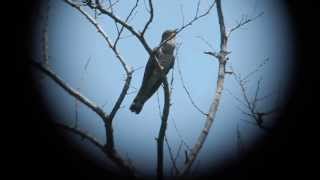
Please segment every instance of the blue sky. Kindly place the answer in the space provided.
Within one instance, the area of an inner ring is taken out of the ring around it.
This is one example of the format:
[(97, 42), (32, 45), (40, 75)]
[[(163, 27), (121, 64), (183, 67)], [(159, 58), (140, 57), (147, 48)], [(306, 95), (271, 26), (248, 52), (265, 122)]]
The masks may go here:
[[(253, 70), (266, 58), (271, 58), (263, 69), (253, 77), (248, 85), (248, 91), (253, 95), (258, 77), (263, 76), (261, 96), (274, 92), (280, 93), (268, 98), (260, 104), (259, 108), (267, 110), (272, 109), (278, 103), (277, 99), (285, 100), (285, 95), (288, 89), (289, 75), (294, 64), (292, 54), (294, 40), (287, 11), (279, 0), (223, 0), (222, 4), (227, 28), (233, 27), (243, 15), (254, 16), (263, 11), (265, 15), (233, 33), (229, 42), (230, 62), (234, 69), (242, 75), (245, 75)], [(74, 88), (79, 88), (83, 94), (103, 107), (109, 113), (119, 94), (124, 82), (125, 74), (120, 64), (95, 28), (77, 11), (61, 1), (51, 1), (49, 16), (49, 48), (50, 64), (54, 70), (59, 75)], [(212, 46), (213, 50), (218, 51), (220, 39), (216, 10), (214, 7), (209, 15), (198, 21), (177, 36), (177, 40), (181, 45), (178, 55), (178, 59), (185, 83), (198, 106), (204, 111), (208, 111), (216, 86), (218, 62), (202, 52), (212, 49), (198, 37), (206, 39)], [(155, 138), (158, 134), (160, 120), (156, 94), (147, 102), (139, 115), (130, 112), (129, 107), (136, 93), (132, 93), (126, 97), (123, 103), (124, 107), (120, 109), (115, 118), (114, 123), (116, 147), (124, 157), (128, 156), (140, 171), (149, 174), (154, 174), (156, 167), (156, 143)], [(242, 140), (245, 147), (250, 149), (250, 144), (264, 136), (264, 132), (254, 126), (240, 121), (240, 119), (248, 119), (237, 108), (240, 104), (224, 90), (220, 106), (216, 118), (207, 140), (198, 157), (199, 166), (198, 171), (205, 170), (209, 165), (216, 166), (229, 159), (236, 158), (237, 154), (237, 145), (236, 130), (238, 123), (242, 136)], [(183, 88), (180, 80), (176, 61), (174, 71), (174, 79), (171, 109), (169, 119), (167, 133), (168, 140), (175, 155), (181, 140), (181, 135), (190, 147), (194, 144), (205, 122), (205, 117), (198, 112), (191, 104)], [(159, 44), (162, 32), (167, 29), (180, 28), (182, 21), (181, 6), (183, 10), (186, 23), (195, 15), (197, 1), (170, 0), (154, 1), (155, 17), (146, 34), (147, 41), (153, 48)], [(59, 117), (57, 121), (72, 125), (75, 119), (75, 100), (63, 90), (48, 78), (40, 78), (41, 85), (44, 95), (51, 107), (51, 111)], [(126, 38), (119, 42), (119, 50), (124, 60), (134, 68), (142, 68), (134, 73), (131, 86), (139, 89), (141, 83), (145, 65), (149, 56), (142, 46), (129, 32), (125, 32)], [(101, 142), (105, 141), (104, 127), (99, 117), (84, 105), (79, 104), (78, 108), (79, 118), (79, 127), (97, 137)], [(130, 24), (140, 31), (148, 17), (142, 0), (136, 14)], [(113, 21), (107, 17), (99, 17), (98, 20), (111, 39), (115, 38), (116, 33)], [(115, 8), (115, 14), (124, 19), (135, 1), (121, 1)], [(226, 76), (225, 87), (237, 97), (241, 97), (241, 90), (232, 76)], [(91, 156), (101, 158), (101, 154), (86, 142), (74, 138)], [(165, 148), (165, 171), (169, 172), (171, 165), (167, 148)], [(35, 57), (41, 60), (40, 43), (35, 43)], [(41, 28), (35, 28), (35, 42), (41, 41)], [(202, 0), (200, 9), (202, 13), (208, 6), (208, 1)], [(158, 90), (161, 107), (163, 103), (163, 91)], [(85, 72), (84, 67), (90, 57), (90, 62)], [(184, 159), (180, 157), (180, 166)], [(132, 88), (128, 92), (132, 92), (136, 89)]]

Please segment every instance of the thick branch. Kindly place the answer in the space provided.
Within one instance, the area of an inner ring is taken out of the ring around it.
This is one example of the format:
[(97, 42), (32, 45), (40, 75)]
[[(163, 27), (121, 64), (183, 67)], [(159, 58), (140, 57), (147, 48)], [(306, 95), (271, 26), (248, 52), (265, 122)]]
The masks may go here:
[(224, 84), (225, 72), (225, 68), (227, 57), (226, 58), (227, 52), (227, 43), (228, 39), (226, 35), (225, 27), (222, 10), (221, 5), (221, 0), (217, 0), (217, 9), (218, 17), (220, 28), (220, 34), (221, 38), (220, 51), (218, 57), (217, 55), (219, 62), (219, 70), (218, 75), (217, 86), (213, 100), (210, 106), (207, 118), (204, 127), (201, 132), (196, 143), (195, 144), (192, 149), (187, 162), (183, 168), (181, 172), (181, 175), (185, 175), (190, 171), (191, 167), (200, 151), (207, 137), (211, 127), (214, 121), (216, 113), (217, 113), (222, 93)]
[(219, 23), (220, 31), (220, 51), (226, 52), (227, 42), (228, 37), (227, 34), (225, 26), (223, 13), (221, 5), (221, 0), (217, 0), (217, 11)]
[(163, 179), (163, 147), (166, 129), (167, 127), (167, 122), (169, 113), (170, 105), (170, 92), (168, 83), (166, 78), (165, 76), (163, 81), (164, 97), (164, 106), (162, 116), (161, 126), (159, 132), (157, 140), (157, 178), (159, 179)]

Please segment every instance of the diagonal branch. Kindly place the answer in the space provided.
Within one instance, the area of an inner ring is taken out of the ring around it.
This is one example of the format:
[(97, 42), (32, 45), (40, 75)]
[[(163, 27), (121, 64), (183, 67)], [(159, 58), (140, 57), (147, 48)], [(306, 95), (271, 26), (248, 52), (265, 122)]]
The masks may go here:
[(228, 34), (228, 36), (230, 36), (232, 32), (233, 32), (238, 29), (246, 25), (251, 22), (264, 15), (264, 12), (262, 12), (257, 15), (251, 18), (249, 18), (245, 16), (243, 16), (236, 26), (235, 26), (232, 28), (230, 30)]
[(120, 55), (117, 51), (115, 47), (107, 35), (97, 21), (86, 12), (83, 10), (81, 6), (69, 0), (64, 0), (65, 2), (76, 9), (87, 18), (88, 21), (97, 29), (98, 33), (100, 33), (107, 43), (109, 47), (113, 50), (117, 58), (118, 59), (125, 70), (127, 74), (131, 72), (132, 70), (130, 66), (126, 64), (122, 57)]
[(117, 111), (119, 110), (120, 106), (124, 99), (127, 94), (128, 90), (129, 90), (132, 77), (132, 73), (129, 73), (126, 78), (125, 83), (122, 89), (121, 93), (116, 102), (109, 116), (110, 120), (112, 121)]
[(103, 119), (104, 122), (106, 122), (108, 118), (108, 114), (107, 113), (103, 111), (103, 109), (90, 100), (75, 89), (74, 89), (68, 84), (60, 77), (48, 66), (46, 66), (34, 61), (31, 61), (32, 65), (41, 71), (49, 77), (55, 82), (68, 93), (75, 98), (84, 104), (92, 110)]
[[(43, 65), (34, 61), (30, 61), (32, 65), (40, 70), (49, 77), (61, 87), (68, 93), (87, 106), (97, 114), (103, 121), (105, 126), (106, 136), (107, 141), (103, 148), (105, 153), (109, 156), (111, 160), (115, 163), (128, 175), (135, 176), (134, 169), (129, 163), (122, 159), (116, 150), (114, 146), (114, 139), (113, 134), (112, 121), (116, 113), (119, 109), (121, 104), (125, 97), (130, 86), (131, 79), (133, 71), (129, 65), (127, 65), (116, 49), (112, 44), (108, 37), (96, 20), (83, 10), (80, 5), (74, 3), (68, 0), (64, 1), (81, 12), (97, 30), (103, 37), (106, 41), (109, 47), (111, 48), (127, 74), (127, 78), (124, 85), (120, 95), (117, 100), (109, 116), (102, 108), (94, 103), (84, 96), (78, 91), (74, 89), (60, 78), (48, 65)], [(44, 53), (47, 53), (47, 48), (44, 48)], [(44, 44), (48, 43), (46, 40)]]
[(199, 12), (200, 0), (199, 0), (197, 6), (196, 14), (187, 24), (183, 24), (183, 26), (177, 29), (175, 34), (161, 43), (157, 48), (157, 50), (160, 48), (169, 41), (174, 38), (185, 29), (190, 26), (195, 22), (208, 15), (216, 3), (216, 0), (213, 2), (205, 12), (199, 15)]
[(80, 129), (76, 128), (70, 127), (67, 125), (62, 124), (58, 123), (54, 123), (56, 126), (66, 130), (80, 136), (81, 137), (89, 141), (102, 151), (104, 154), (116, 164), (124, 170), (129, 175), (135, 176), (134, 175), (133, 167), (129, 164), (131, 163), (127, 162), (120, 157), (117, 153), (118, 152), (112, 152), (107, 150), (104, 145), (99, 142), (96, 138), (92, 136)]
[(54, 123), (54, 125), (58, 127), (66, 130), (80, 136), (80, 137), (89, 141), (97, 147), (103, 152), (105, 151), (104, 145), (97, 140), (94, 136), (92, 136), (86, 132), (85, 132), (82, 130), (78, 128), (72, 127), (69, 126), (64, 124), (58, 123)]
[(169, 152), (169, 156), (172, 163), (172, 167), (176, 175), (176, 173), (179, 173), (179, 171), (176, 164), (175, 158), (174, 158), (172, 150), (168, 141), (167, 137), (165, 135), (165, 141)]
[(188, 98), (195, 109), (199, 111), (199, 112), (205, 116), (208, 116), (206, 115), (208, 114), (201, 110), (201, 109), (194, 101), (188, 89), (185, 84), (181, 70), (178, 55), (176, 59), (177, 59), (177, 62), (178, 72), (180, 79), (180, 80), (185, 91), (188, 97)]
[[(138, 6), (139, 0), (136, 0), (136, 3), (135, 4), (129, 13), (125, 20), (125, 21), (127, 24), (129, 20), (135, 10)], [(118, 32), (118, 35), (114, 43), (115, 48), (116, 47), (118, 43), (121, 38), (121, 35), (124, 29), (124, 26), (121, 26), (121, 28)], [(116, 22), (115, 21), (116, 27), (118, 27)]]
[[(134, 35), (141, 43), (146, 50), (149, 54), (152, 54), (152, 50), (148, 44), (147, 43), (144, 37), (139, 33), (131, 26), (126, 23), (126, 22), (122, 20), (112, 13), (103, 7), (100, 1), (98, 0), (96, 0), (97, 5), (97, 9), (103, 14), (107, 15), (108, 16), (121, 25)], [(69, 0), (64, 0), (69, 2), (71, 1)]]

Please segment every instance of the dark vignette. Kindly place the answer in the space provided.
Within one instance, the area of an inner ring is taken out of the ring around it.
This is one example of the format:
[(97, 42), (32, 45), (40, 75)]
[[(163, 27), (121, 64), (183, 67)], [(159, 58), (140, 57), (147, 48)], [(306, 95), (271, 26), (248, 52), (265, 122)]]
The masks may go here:
[[(12, 1), (4, 7), (15, 7), (7, 12), (5, 17), (8, 22), (2, 29), (15, 34), (12, 36), (2, 33), (13, 44), (9, 56), (3, 62), (13, 63), (13, 68), (2, 68), (8, 71), (5, 78), (9, 78), (8, 83), (5, 81), (5, 89), (9, 88), (9, 95), (10, 101), (8, 107), (9, 118), (1, 119), (13, 122), (13, 126), (4, 127), (5, 130), (11, 130), (8, 136), (10, 136), (8, 149), (14, 158), (9, 160), (9, 167), (13, 166), (14, 174), (28, 177), (45, 179), (78, 178), (94, 179), (115, 177), (114, 175), (101, 169), (83, 155), (77, 148), (70, 145), (67, 141), (50, 123), (51, 116), (47, 111), (34, 81), (31, 76), (32, 69), (28, 63), (31, 59), (31, 30), (35, 21), (36, 13), (40, 0), (30, 0), (28, 1)], [(208, 177), (219, 179), (226, 177), (250, 179), (264, 178), (299, 177), (309, 178), (316, 167), (310, 164), (315, 157), (315, 144), (316, 131), (312, 130), (318, 120), (315, 102), (315, 87), (319, 81), (316, 69), (318, 33), (316, 27), (318, 20), (317, 16), (318, 10), (315, 1), (287, 0), (288, 8), (293, 20), (293, 27), (296, 34), (296, 64), (293, 77), (294, 81), (287, 105), (280, 117), (277, 126), (265, 141), (257, 143), (254, 149), (237, 162), (230, 162), (216, 174), (212, 174)], [(17, 126), (17, 132), (13, 132)]]

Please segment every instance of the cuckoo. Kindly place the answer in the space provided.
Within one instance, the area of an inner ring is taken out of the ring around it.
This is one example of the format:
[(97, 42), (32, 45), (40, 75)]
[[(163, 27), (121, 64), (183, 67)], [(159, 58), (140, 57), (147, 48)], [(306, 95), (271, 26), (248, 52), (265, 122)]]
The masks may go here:
[(157, 90), (161, 84), (163, 79), (162, 76), (167, 74), (173, 66), (175, 59), (174, 55), (175, 43), (175, 37), (177, 29), (173, 30), (167, 30), (162, 33), (162, 38), (159, 46), (153, 49), (153, 52), (148, 61), (145, 68), (143, 79), (142, 83), (139, 90), (130, 107), (131, 111), (139, 114), (142, 109), (144, 104)]

